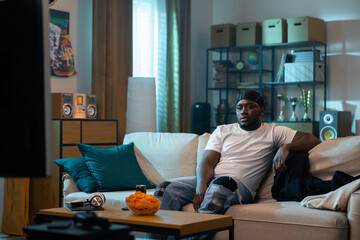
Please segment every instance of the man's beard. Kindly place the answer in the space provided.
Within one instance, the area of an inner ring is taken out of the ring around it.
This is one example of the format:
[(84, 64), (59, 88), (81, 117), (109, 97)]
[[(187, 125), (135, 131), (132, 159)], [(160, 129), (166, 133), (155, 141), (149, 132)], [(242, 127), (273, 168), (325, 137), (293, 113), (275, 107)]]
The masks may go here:
[(252, 121), (251, 121), (247, 123), (242, 123), (238, 117), (238, 122), (241, 129), (248, 131), (250, 131), (258, 129), (261, 125), (261, 119), (260, 112), (256, 115), (251, 117)]

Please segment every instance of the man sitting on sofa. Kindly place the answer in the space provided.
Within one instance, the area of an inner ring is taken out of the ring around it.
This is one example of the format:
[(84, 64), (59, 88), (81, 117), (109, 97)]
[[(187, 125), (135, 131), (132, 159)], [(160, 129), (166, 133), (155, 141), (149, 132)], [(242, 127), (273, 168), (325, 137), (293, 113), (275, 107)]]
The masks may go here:
[(218, 126), (209, 139), (201, 162), (198, 167), (196, 176), (192, 177), (179, 178), (166, 181), (158, 185), (154, 195), (162, 197), (161, 209), (172, 210), (181, 210), (184, 205), (192, 202), (196, 212), (205, 213), (224, 214), (229, 207), (234, 204), (253, 203), (256, 190), (272, 163), (274, 174), (286, 171), (285, 160), (290, 151), (294, 152), (307, 151), (320, 143), (319, 139), (308, 133), (293, 130), (283, 126), (278, 126), (274, 124), (262, 123), (262, 118), (265, 111), (264, 97), (255, 91), (246, 91), (238, 96), (236, 107), (237, 123)]

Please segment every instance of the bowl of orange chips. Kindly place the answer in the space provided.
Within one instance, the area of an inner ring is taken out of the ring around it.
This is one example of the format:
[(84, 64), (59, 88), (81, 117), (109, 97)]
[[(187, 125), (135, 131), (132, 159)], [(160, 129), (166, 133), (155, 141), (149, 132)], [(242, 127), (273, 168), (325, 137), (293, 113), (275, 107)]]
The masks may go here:
[(149, 195), (144, 193), (140, 191), (136, 191), (135, 194), (131, 194), (130, 196), (126, 197), (126, 203), (130, 210), (136, 215), (153, 215), (159, 210), (161, 203), (160, 205), (160, 200), (152, 195)]

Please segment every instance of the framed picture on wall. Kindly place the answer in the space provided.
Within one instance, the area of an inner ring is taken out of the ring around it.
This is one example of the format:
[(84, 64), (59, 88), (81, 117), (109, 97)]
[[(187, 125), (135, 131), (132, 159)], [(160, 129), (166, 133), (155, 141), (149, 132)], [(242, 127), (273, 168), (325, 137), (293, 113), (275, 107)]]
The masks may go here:
[(72, 47), (70, 37), (70, 16), (69, 12), (62, 11), (53, 9), (50, 9), (50, 27), (49, 31), (50, 49), (50, 57), (51, 75), (55, 76), (64, 77), (68, 77), (77, 74), (75, 67), (75, 63), (74, 50)]

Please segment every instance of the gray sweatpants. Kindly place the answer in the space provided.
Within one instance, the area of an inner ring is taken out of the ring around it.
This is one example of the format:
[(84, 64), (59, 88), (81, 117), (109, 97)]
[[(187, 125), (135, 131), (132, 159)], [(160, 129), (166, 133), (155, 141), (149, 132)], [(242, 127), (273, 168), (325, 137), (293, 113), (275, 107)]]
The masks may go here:
[[(215, 178), (211, 181), (205, 194), (204, 199), (198, 211), (200, 213), (224, 214), (229, 207), (234, 204), (247, 203), (253, 203), (253, 198), (250, 192), (239, 180), (226, 176), (225, 176)], [(196, 188), (196, 176), (188, 177), (172, 179), (164, 182), (158, 185), (154, 194), (155, 196), (163, 198), (162, 199), (160, 210), (174, 210), (181, 211), (183, 206), (193, 201)], [(147, 234), (145, 237), (166, 239), (166, 237), (152, 234)]]

